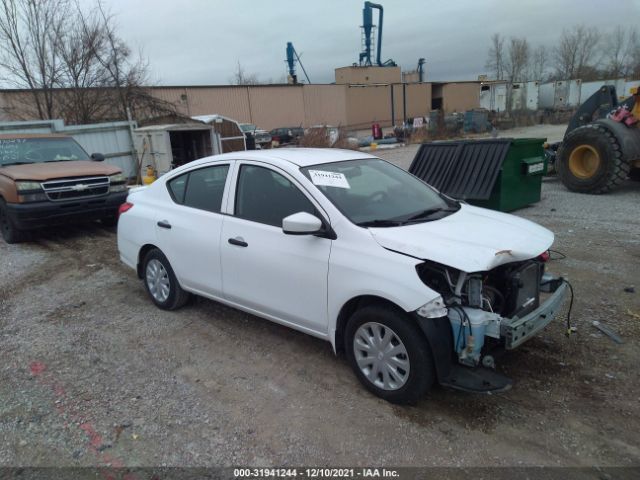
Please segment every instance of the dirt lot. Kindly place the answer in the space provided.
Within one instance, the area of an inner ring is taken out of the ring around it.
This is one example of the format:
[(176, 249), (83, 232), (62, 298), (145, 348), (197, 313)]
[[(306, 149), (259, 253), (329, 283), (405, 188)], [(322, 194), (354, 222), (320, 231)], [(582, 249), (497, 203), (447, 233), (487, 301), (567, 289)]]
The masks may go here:
[[(542, 202), (517, 213), (556, 231), (555, 248), (568, 258), (552, 262), (551, 269), (569, 278), (576, 292), (573, 320), (578, 332), (566, 338), (564, 324), (555, 321), (538, 337), (503, 358), (500, 368), (515, 380), (512, 391), (483, 397), (437, 388), (415, 407), (395, 407), (368, 394), (358, 383), (344, 359), (335, 357), (329, 344), (201, 298), (179, 312), (169, 313), (154, 308), (133, 272), (119, 264), (114, 232), (95, 225), (45, 231), (37, 242), (10, 246), (0, 240), (0, 465), (11, 466), (126, 466), (287, 465), (589, 466), (640, 465), (640, 393), (639, 382), (640, 347), (640, 185), (630, 183), (610, 195), (599, 197), (570, 194), (554, 178), (544, 181)], [(619, 346), (590, 326), (594, 320), (608, 323), (625, 341)], [(406, 167), (412, 156), (412, 147), (379, 153)], [(635, 287), (635, 293), (625, 292), (625, 287)]]

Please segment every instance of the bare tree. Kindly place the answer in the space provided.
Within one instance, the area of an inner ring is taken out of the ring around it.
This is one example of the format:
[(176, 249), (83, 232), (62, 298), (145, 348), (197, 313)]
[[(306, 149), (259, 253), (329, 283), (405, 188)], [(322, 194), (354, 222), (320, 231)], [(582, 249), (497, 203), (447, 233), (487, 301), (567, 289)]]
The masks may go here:
[(258, 79), (257, 74), (254, 73), (248, 74), (241, 64), (239, 60), (237, 63), (237, 67), (229, 81), (231, 84), (238, 85), (256, 85), (261, 83)]
[(106, 45), (106, 38), (101, 18), (93, 13), (86, 15), (78, 8), (77, 19), (63, 34), (60, 44), (60, 55), (62, 63), (60, 85), (67, 88), (59, 92), (59, 99), (61, 114), (68, 122), (77, 124), (89, 123), (97, 118), (109, 117), (109, 112), (112, 108), (112, 98), (111, 92), (103, 87), (109, 84), (109, 74), (97, 57), (96, 52), (103, 51)]
[(570, 30), (564, 29), (561, 35), (559, 44), (554, 50), (556, 73), (558, 77), (568, 79), (574, 79), (581, 78), (588, 73), (592, 75), (595, 67), (594, 62), (595, 57), (600, 40), (600, 34), (597, 28), (593, 27), (587, 27), (583, 25), (576, 25)]
[(59, 42), (68, 22), (69, 5), (66, 0), (0, 0), (0, 67), (5, 71), (4, 79), (15, 87), (30, 89), (39, 119), (49, 119), (54, 117), (54, 96), (53, 89), (59, 81), (60, 71)]
[(540, 45), (533, 52), (531, 56), (530, 61), (529, 71), (531, 80), (536, 80), (540, 81), (544, 80), (545, 74), (547, 70), (549, 61), (549, 53), (547, 49), (544, 45)]
[(638, 34), (636, 29), (632, 26), (627, 30), (621, 26), (617, 26), (612, 32), (605, 36), (604, 41), (604, 50), (605, 74), (613, 78), (623, 77), (631, 74), (634, 68), (634, 52), (638, 50)]
[(100, 0), (97, 0), (97, 12), (102, 21), (102, 27), (104, 38), (104, 48), (96, 51), (96, 57), (107, 73), (108, 79), (108, 85), (117, 96), (119, 118), (127, 118), (129, 108), (134, 116), (176, 113), (169, 104), (153, 97), (143, 85), (148, 84), (148, 64), (140, 53), (137, 57), (133, 55), (131, 50), (116, 33), (114, 17), (105, 10)]
[(636, 79), (640, 78), (640, 37), (637, 31), (634, 28), (629, 35), (629, 59), (630, 65), (627, 73), (629, 77)]
[(515, 82), (526, 81), (527, 68), (529, 63), (529, 46), (526, 38), (516, 38), (512, 37), (509, 42), (508, 51), (504, 67), (505, 68), (506, 78), (511, 82)]
[(488, 57), (485, 66), (488, 69), (494, 74), (496, 80), (504, 80), (504, 68), (505, 64), (504, 51), (504, 38), (498, 33), (496, 33), (491, 36), (491, 46), (488, 52)]
[(143, 86), (148, 83), (148, 66), (141, 54), (135, 55), (117, 34), (114, 17), (105, 10), (99, 0), (87, 14), (81, 7), (78, 0), (0, 0), (0, 70), (8, 83), (28, 91), (35, 106), (34, 116), (43, 119), (63, 117), (68, 123), (87, 123), (103, 120), (126, 119), (129, 111), (142, 117), (175, 114), (175, 106), (154, 97), (149, 88)]

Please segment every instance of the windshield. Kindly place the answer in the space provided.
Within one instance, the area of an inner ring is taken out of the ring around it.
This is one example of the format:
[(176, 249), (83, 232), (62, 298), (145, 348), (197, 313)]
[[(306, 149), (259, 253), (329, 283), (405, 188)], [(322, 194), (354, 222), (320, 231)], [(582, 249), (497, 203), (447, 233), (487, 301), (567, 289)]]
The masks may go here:
[(381, 159), (363, 159), (321, 164), (300, 169), (328, 199), (352, 222), (363, 227), (373, 226), (382, 227), (393, 226), (434, 220), (450, 214), (460, 209), (458, 203), (443, 196), (409, 173)]
[(14, 138), (12, 139), (0, 139), (0, 166), (6, 166), (14, 164), (42, 163), (51, 162), (77, 160), (90, 160), (87, 154), (72, 138)]
[(255, 130), (256, 130), (256, 126), (252, 124), (241, 124), (240, 127), (243, 132), (251, 132)]

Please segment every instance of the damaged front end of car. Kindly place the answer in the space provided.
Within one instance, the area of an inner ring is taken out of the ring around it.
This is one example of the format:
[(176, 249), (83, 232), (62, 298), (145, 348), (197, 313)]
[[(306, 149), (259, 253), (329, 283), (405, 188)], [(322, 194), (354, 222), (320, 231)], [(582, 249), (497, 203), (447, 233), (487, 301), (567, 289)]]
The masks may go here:
[(516, 348), (537, 334), (552, 321), (563, 304), (568, 292), (568, 284), (560, 277), (556, 277), (545, 272), (545, 263), (548, 258), (548, 251), (539, 256), (523, 261), (506, 262), (487, 271), (468, 273), (428, 260), (416, 266), (416, 271), (423, 283), (440, 294), (439, 304), (426, 305), (415, 312), (417, 320), (428, 339), (434, 354), (439, 382), (443, 385), (462, 390), (477, 392), (501, 391), (511, 387), (511, 380), (495, 371), (495, 353)]

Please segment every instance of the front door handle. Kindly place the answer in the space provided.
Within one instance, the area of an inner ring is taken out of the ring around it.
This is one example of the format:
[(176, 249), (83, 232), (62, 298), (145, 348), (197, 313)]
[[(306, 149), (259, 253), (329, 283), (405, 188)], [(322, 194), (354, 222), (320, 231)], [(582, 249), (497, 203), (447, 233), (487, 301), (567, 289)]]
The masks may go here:
[(244, 241), (245, 240), (241, 237), (237, 237), (235, 238), (229, 238), (228, 241), (229, 244), (238, 246), (243, 247), (248, 247), (248, 243)]
[(168, 221), (164, 220), (162, 221), (158, 221), (157, 224), (159, 227), (167, 229), (171, 229), (172, 227), (170, 223)]

